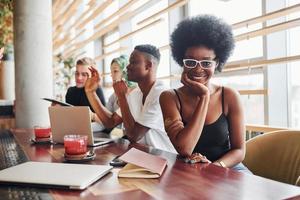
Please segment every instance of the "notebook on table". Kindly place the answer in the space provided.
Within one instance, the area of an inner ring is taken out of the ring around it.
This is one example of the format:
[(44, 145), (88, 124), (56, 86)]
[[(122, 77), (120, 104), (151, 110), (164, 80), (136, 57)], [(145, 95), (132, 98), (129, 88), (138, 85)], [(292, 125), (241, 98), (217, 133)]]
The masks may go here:
[(38, 162), (33, 162), (29, 161), (0, 171), (0, 183), (12, 185), (12, 184), (21, 185), (39, 186), (43, 187), (52, 188), (56, 188), (75, 189), (80, 190), (84, 189), (108, 173), (109, 173), (112, 168), (111, 166), (99, 165), (75, 164), (56, 163)]
[(73, 134), (88, 135), (88, 146), (97, 146), (106, 144), (114, 141), (114, 139), (108, 134), (100, 132), (97, 132), (97, 137), (94, 136), (92, 129), (89, 106), (66, 107), (62, 106), (51, 106), (49, 108), (50, 126), (51, 124), (52, 138), (53, 142), (58, 143), (64, 143), (64, 136), (69, 134)]
[(139, 150), (135, 148), (131, 148), (131, 149), (121, 156), (118, 158), (128, 163), (119, 171), (118, 177), (131, 178), (158, 178), (161, 176), (167, 165), (167, 160), (158, 156), (147, 153)]

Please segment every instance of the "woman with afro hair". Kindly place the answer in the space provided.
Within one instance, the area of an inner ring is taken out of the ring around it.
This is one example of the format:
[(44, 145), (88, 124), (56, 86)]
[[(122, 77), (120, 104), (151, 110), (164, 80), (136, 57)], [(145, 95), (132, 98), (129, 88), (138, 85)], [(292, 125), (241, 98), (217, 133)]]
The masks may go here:
[(244, 136), (245, 130), (243, 108), (237, 92), (230, 88), (210, 83), (215, 72), (221, 72), (224, 65), (234, 49), (234, 40), (231, 27), (219, 18), (209, 15), (201, 15), (196, 17), (187, 19), (179, 23), (177, 27), (171, 35), (171, 47), (173, 58), (183, 69), (181, 80), (183, 86), (176, 89), (163, 92), (160, 97), (161, 108), (163, 113), (165, 129), (170, 139), (177, 151), (180, 155), (186, 157), (185, 161), (190, 163), (201, 162), (211, 162), (222, 167), (226, 167), (252, 173), (242, 164), (245, 154), (245, 140)]

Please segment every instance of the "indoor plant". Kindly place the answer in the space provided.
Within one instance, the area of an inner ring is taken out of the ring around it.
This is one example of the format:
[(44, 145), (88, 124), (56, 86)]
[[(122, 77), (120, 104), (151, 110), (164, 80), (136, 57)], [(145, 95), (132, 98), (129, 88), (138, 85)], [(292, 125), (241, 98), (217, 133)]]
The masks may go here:
[(4, 47), (4, 52), (2, 60), (3, 62), (0, 63), (0, 99), (13, 100), (15, 99), (15, 77), (14, 72), (13, 49), (13, 14), (12, 10), (13, 10), (12, 0), (0, 0), (0, 47)]
[(54, 63), (54, 94), (55, 98), (59, 100), (63, 100), (65, 96), (65, 94), (68, 88), (74, 80), (75, 68), (75, 59), (72, 57), (65, 58), (61, 55), (63, 54), (58, 54), (55, 56)]
[(13, 40), (13, 15), (12, 8), (13, 10), (12, 0), (0, 0), (0, 46), (5, 48), (3, 60), (8, 60), (12, 58), (10, 55), (12, 54), (13, 50), (13, 44), (12, 46)]

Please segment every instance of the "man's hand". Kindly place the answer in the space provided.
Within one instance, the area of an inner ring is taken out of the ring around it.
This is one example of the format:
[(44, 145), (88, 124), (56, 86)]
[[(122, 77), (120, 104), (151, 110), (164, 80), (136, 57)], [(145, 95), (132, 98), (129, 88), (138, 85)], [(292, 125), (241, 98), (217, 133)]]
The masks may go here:
[(91, 72), (91, 77), (89, 78), (88, 79), (85, 84), (85, 92), (95, 92), (100, 85), (100, 76), (98, 72), (95, 68), (91, 67), (89, 67), (89, 69)]
[(114, 82), (113, 85), (114, 90), (117, 97), (120, 98), (118, 97), (122, 97), (126, 96), (126, 95), (128, 88), (125, 82), (126, 81), (121, 80), (121, 81)]
[(187, 73), (183, 72), (185, 73), (182, 73), (181, 79), (181, 83), (187, 86), (196, 94), (200, 97), (207, 95), (209, 95), (209, 89), (203, 84), (199, 82), (191, 80), (187, 75)]

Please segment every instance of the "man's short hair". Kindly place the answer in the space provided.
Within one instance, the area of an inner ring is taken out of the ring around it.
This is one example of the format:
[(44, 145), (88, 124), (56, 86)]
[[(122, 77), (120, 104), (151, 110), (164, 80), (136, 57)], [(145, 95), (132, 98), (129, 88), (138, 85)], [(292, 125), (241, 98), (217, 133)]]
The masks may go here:
[(135, 46), (134, 50), (136, 50), (149, 55), (153, 57), (156, 60), (157, 64), (158, 65), (160, 61), (160, 52), (158, 48), (152, 45), (148, 44), (143, 44), (145, 45), (139, 45)]
[(96, 66), (96, 62), (91, 58), (87, 57), (83, 57), (83, 58), (77, 60), (76, 65), (87, 65), (95, 67)]

